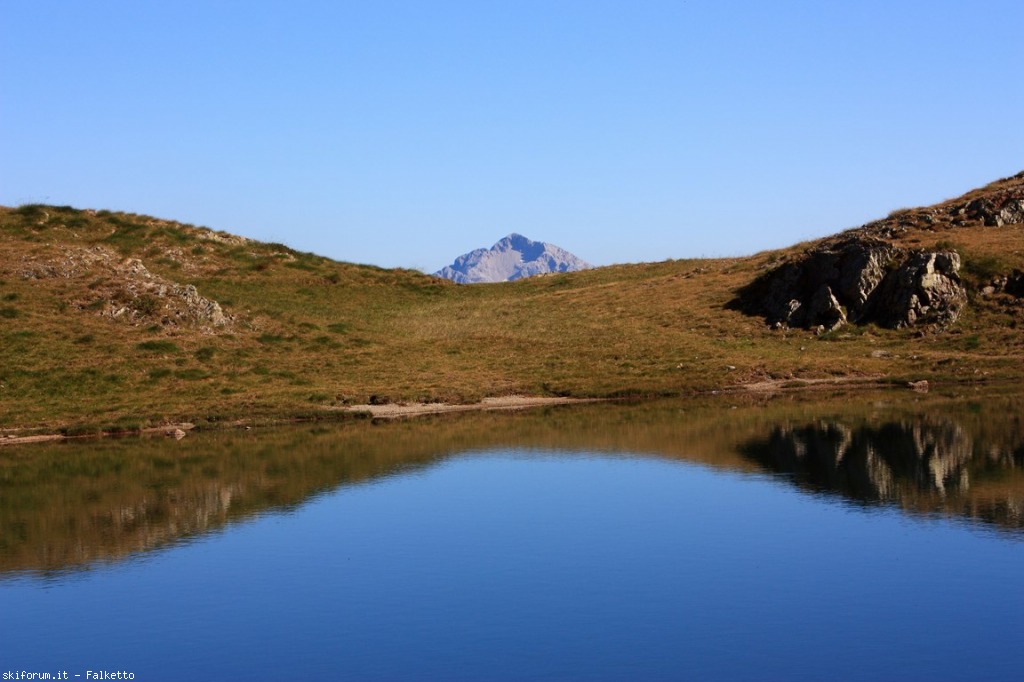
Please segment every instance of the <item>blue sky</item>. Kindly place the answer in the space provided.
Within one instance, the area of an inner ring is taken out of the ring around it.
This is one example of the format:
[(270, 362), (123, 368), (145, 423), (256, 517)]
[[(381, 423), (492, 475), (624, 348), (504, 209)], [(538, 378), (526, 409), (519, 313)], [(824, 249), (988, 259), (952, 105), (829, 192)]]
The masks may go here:
[(131, 211), (200, 224), (349, 261), (436, 270), (462, 253), (517, 232), (561, 246), (596, 264), (754, 253), (853, 227), (900, 207), (932, 203), (1024, 169), (1023, 4), (1019, 0), (806, 2), (533, 0), (301, 2), (193, 2), (0, 0), (0, 205), (40, 202)]

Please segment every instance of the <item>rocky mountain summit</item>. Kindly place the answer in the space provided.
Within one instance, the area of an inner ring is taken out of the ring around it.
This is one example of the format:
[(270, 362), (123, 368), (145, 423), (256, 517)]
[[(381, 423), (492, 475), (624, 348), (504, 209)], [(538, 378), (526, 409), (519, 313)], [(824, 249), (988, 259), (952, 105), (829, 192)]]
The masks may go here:
[[(968, 289), (960, 274), (963, 258), (950, 241), (938, 240), (933, 248), (921, 248), (928, 234), (993, 228), (1006, 229), (1024, 224), (1024, 172), (958, 198), (932, 207), (895, 211), (886, 218), (817, 242), (795, 257), (790, 257), (741, 289), (731, 305), (749, 314), (763, 316), (772, 327), (796, 327), (830, 332), (848, 323), (861, 324), (873, 323), (888, 328), (923, 326), (942, 331), (956, 321), (969, 301)], [(977, 283), (980, 295), (1015, 294), (1024, 278), (1020, 271), (992, 272), (988, 280)]]
[(480, 248), (460, 256), (451, 264), (433, 274), (462, 284), (511, 281), (536, 275), (559, 272), (572, 272), (587, 269), (593, 266), (556, 245), (531, 240), (519, 234), (512, 233), (488, 249)]

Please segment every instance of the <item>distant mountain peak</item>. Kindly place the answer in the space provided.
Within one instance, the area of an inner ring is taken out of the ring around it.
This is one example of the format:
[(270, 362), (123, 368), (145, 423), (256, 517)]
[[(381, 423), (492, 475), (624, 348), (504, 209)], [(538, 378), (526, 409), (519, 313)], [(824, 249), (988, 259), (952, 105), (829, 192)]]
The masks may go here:
[(480, 248), (460, 256), (451, 264), (433, 274), (460, 283), (478, 283), (510, 281), (541, 274), (556, 272), (571, 272), (591, 268), (591, 265), (564, 249), (549, 243), (534, 241), (518, 233), (511, 233), (489, 248)]

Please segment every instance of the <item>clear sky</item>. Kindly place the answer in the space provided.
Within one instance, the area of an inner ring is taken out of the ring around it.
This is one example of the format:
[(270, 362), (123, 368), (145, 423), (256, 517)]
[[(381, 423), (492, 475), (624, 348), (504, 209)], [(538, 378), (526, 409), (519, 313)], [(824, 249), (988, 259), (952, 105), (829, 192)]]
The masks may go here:
[(557, 244), (596, 264), (752, 253), (856, 226), (900, 207), (932, 203), (1024, 169), (1024, 4), (1018, 0), (695, 0), (239, 1), (0, 0), (0, 205), (38, 202), (124, 210), (195, 223), (348, 261), (436, 270), (470, 249), (490, 245), (512, 231)]

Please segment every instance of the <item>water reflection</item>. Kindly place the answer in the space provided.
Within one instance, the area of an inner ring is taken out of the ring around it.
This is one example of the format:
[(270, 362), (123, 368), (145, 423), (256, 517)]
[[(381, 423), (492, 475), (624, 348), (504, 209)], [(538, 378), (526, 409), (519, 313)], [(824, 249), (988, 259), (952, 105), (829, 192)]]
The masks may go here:
[(796, 425), (778, 425), (765, 437), (754, 438), (741, 446), (742, 453), (773, 471), (791, 475), (798, 485), (812, 490), (833, 492), (863, 503), (895, 503), (907, 511), (952, 513), (1014, 529), (1024, 528), (1024, 481), (1021, 477), (1024, 455), (1015, 414), (1003, 422), (1014, 435), (1003, 442), (982, 439), (956, 418), (927, 414), (881, 422), (862, 422), (832, 418)]
[(198, 434), (181, 441), (140, 439), (0, 449), (0, 578), (21, 573), (48, 574), (113, 561), (219, 529), (258, 513), (287, 511), (321, 493), (426, 466), (462, 452), (507, 448), (631, 454), (693, 462), (730, 471), (781, 473), (802, 488), (832, 492), (862, 503), (891, 503), (913, 512), (941, 512), (981, 521), (1018, 533), (1024, 526), (1024, 435), (1019, 398), (996, 397), (982, 403), (937, 397), (922, 399), (891, 395), (807, 402), (793, 399), (739, 403), (735, 396), (700, 402), (671, 401), (636, 405), (604, 404), (506, 414), (462, 415), (392, 423), (366, 422), (284, 429)]

